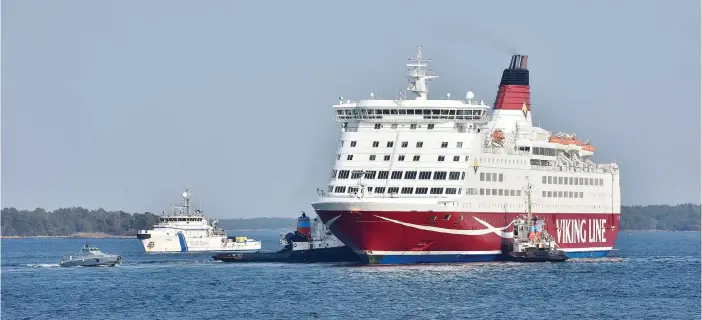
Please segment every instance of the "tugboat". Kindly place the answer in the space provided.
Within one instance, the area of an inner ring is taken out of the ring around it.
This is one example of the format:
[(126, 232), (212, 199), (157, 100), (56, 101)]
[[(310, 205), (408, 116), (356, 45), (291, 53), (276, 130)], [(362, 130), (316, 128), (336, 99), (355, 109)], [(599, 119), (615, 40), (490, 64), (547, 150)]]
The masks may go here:
[(59, 264), (60, 267), (87, 266), (114, 266), (122, 262), (122, 257), (118, 255), (109, 254), (101, 252), (99, 248), (90, 246), (87, 242), (78, 254), (71, 255), (67, 258), (63, 257)]
[(212, 256), (214, 260), (226, 262), (342, 262), (359, 262), (361, 261), (359, 256), (334, 236), (326, 227), (319, 218), (315, 218), (311, 224), (310, 219), (303, 211), (297, 222), (297, 230), (281, 235), (280, 243), (282, 247), (280, 250), (272, 252), (268, 251), (260, 251), (245, 253), (223, 253)]
[(569, 259), (564, 251), (557, 249), (555, 238), (545, 230), (545, 221), (536, 217), (532, 217), (531, 208), (531, 185), (526, 186), (527, 206), (527, 214), (517, 218), (514, 223), (514, 228), (513, 241), (507, 245), (505, 255), (508, 261), (523, 262), (563, 262)]

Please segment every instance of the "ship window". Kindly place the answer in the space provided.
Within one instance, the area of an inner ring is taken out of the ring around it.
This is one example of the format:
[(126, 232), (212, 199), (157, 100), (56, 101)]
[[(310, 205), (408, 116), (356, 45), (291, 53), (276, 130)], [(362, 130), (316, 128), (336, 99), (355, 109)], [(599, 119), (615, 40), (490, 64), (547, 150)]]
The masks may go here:
[(446, 188), (445, 193), (448, 194), (456, 194), (456, 188)]
[(404, 148), (408, 147), (408, 143), (407, 141), (403, 141), (401, 144), (401, 147)]
[(497, 173), (492, 173), (492, 181), (496, 182), (497, 180)]
[(390, 110), (388, 109), (383, 109), (382, 112), (382, 114), (386, 115), (390, 114)]
[(375, 191), (374, 192), (379, 194), (383, 194), (385, 191), (385, 187), (375, 187)]
[(442, 142), (441, 144), (441, 148), (447, 148), (448, 144), (448, 142)]
[(389, 149), (390, 148), (393, 147), (393, 143), (394, 145), (393, 141), (388, 141), (386, 145)]
[(419, 179), (423, 180), (427, 180), (431, 178), (431, 171), (421, 171), (419, 174)]
[(484, 181), (489, 181), (487, 182), (491, 181), (491, 175), (490, 173), (486, 173), (486, 180)]
[(427, 129), (429, 130), (434, 129), (434, 124), (428, 124)]
[(479, 191), (479, 195), (484, 195), (484, 190), (486, 189), (480, 188)]
[(452, 215), (448, 214), (444, 216), (444, 220), (450, 220), (451, 216)]
[(370, 155), (369, 158), (370, 161), (375, 161), (376, 159), (376, 155)]
[(492, 189), (492, 194), (493, 196), (497, 195), (497, 189)]
[(573, 184), (573, 179), (574, 178), (570, 177), (568, 179), (568, 184), (571, 185)]
[(453, 159), (454, 162), (456, 162), (460, 160), (460, 156), (454, 156)]
[(542, 176), (542, 183), (545, 184), (547, 183), (547, 177), (546, 176)]
[(443, 194), (443, 188), (431, 188), (430, 193), (431, 194)]
[(568, 196), (569, 198), (573, 198), (574, 196), (573, 197), (573, 193), (574, 192), (570, 191)]
[(348, 179), (349, 175), (349, 170), (340, 170), (339, 173), (338, 178), (341, 179)]
[(388, 190), (388, 194), (397, 194), (399, 191), (399, 187), (389, 187)]
[(378, 179), (387, 179), (389, 175), (389, 171), (379, 171), (378, 175)]
[(579, 178), (580, 182), (580, 185), (584, 185), (584, 181), (587, 180), (583, 178)]
[(422, 148), (423, 144), (424, 143), (420, 141), (416, 143), (416, 148)]
[(340, 154), (337, 154), (337, 160), (340, 160), (341, 156)]
[(391, 179), (401, 179), (402, 177), (402, 171), (393, 171), (391, 177)]
[(415, 194), (427, 194), (428, 189), (425, 187), (419, 187), (415, 189)]
[(358, 187), (348, 187), (348, 193), (354, 193), (358, 192)]
[(374, 141), (372, 145), (373, 148), (374, 146), (374, 148), (379, 146), (379, 141)]
[(450, 172), (449, 175), (449, 180), (459, 180), (460, 176), (460, 172)]
[(347, 160), (352, 160), (353, 159), (353, 155), (347, 155)]
[(435, 221), (437, 218), (437, 216), (430, 216), (429, 220), (431, 221)]
[(384, 161), (389, 161), (390, 159), (390, 155), (384, 155)]
[(480, 181), (485, 181), (485, 176), (484, 172), (481, 172), (480, 175)]
[(503, 196), (504, 194), (503, 189), (498, 189), (498, 194), (499, 196)]
[(562, 191), (558, 191), (558, 193), (557, 197), (561, 198), (562, 196)]
[(404, 179), (412, 180), (416, 179), (417, 171), (407, 171), (406, 170)]
[(336, 186), (335, 189), (335, 193), (344, 193), (346, 188), (345, 186)]
[(446, 156), (438, 156), (438, 161), (444, 161), (445, 157)]
[(398, 110), (400, 115), (402, 115), (406, 114), (406, 110), (404, 109), (400, 109)]
[(380, 129), (381, 128), (381, 124), (375, 124), (374, 127), (374, 129)]
[(420, 156), (418, 155), (414, 155), (413, 157), (413, 161), (418, 161), (420, 160)]
[(366, 171), (365, 174), (365, 178), (368, 179), (375, 179), (376, 173), (376, 171)]
[(521, 196), (521, 190), (516, 190), (516, 194), (517, 196)]
[(332, 172), (331, 179), (335, 179), (337, 174), (337, 170), (332, 170)]
[(351, 179), (357, 179), (361, 178), (361, 177), (363, 174), (363, 172), (361, 171), (353, 171), (351, 174)]
[(576, 177), (575, 179), (574, 177), (574, 185), (579, 185), (579, 181), (580, 179)]
[(563, 177), (558, 177), (558, 184), (563, 184)]
[(503, 175), (501, 172), (499, 175), (499, 180), (497, 181), (502, 182), (503, 182)]
[(459, 218), (459, 220), (464, 220), (464, 215), (460, 215)]
[(435, 173), (434, 171), (433, 179), (436, 180), (444, 180), (446, 179), (446, 175), (447, 173), (443, 171), (436, 171)]
[(552, 184), (552, 176), (548, 176), (547, 182), (548, 184)]
[(405, 157), (405, 155), (399, 155), (398, 157), (398, 161), (404, 161)]
[(413, 192), (413, 187), (404, 187), (401, 189), (401, 193), (404, 194), (412, 194)]
[(515, 190), (510, 190), (510, 196), (515, 196)]
[(357, 142), (355, 141), (351, 141), (350, 146), (351, 147), (356, 147)]
[(589, 184), (591, 185), (595, 185), (594, 184), (593, 178), (590, 178), (589, 180)]
[(584, 195), (583, 192), (579, 192), (579, 197), (582, 198), (583, 198)]
[(542, 191), (542, 197), (546, 197), (546, 191)]
[(604, 180), (602, 179), (600, 179), (600, 186), (604, 186), (603, 185)]
[(397, 129), (398, 125), (396, 124), (391, 124), (391, 129)]
[(589, 179), (587, 178), (582, 179), (584, 180), (584, 185), (589, 185)]
[(463, 142), (457, 142), (456, 148), (462, 148), (463, 144)]
[[(410, 129), (414, 130), (415, 129), (417, 128), (417, 124), (410, 124)], [(409, 112), (413, 110), (408, 110), (408, 115), (409, 114), (411, 114), (413, 113), (409, 113)]]

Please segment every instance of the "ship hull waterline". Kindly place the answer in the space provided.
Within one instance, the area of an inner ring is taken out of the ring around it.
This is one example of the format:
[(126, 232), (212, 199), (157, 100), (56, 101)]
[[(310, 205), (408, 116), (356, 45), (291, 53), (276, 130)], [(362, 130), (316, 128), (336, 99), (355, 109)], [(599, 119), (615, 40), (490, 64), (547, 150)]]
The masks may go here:
[[(317, 214), (335, 235), (345, 244), (357, 253), (365, 264), (400, 264), (485, 262), (506, 261), (503, 252), (511, 241), (513, 232), (512, 221), (523, 213), (505, 213), (392, 211), (363, 211), (321, 210), (317, 209)], [(613, 248), (619, 226), (619, 213), (604, 213), (600, 214), (588, 213), (533, 213), (545, 219), (547, 230), (554, 235), (559, 249), (564, 251), (569, 258), (604, 258)]]

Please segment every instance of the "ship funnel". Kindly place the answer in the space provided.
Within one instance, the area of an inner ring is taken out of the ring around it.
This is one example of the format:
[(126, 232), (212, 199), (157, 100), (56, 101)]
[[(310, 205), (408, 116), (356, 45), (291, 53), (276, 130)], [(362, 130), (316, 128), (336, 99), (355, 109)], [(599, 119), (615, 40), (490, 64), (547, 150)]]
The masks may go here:
[(494, 110), (518, 110), (524, 112), (526, 117), (526, 112), (530, 111), (530, 101), (529, 70), (527, 69), (528, 57), (527, 55), (514, 54), (511, 59), (509, 68), (504, 69), (494, 104)]
[(297, 218), (297, 231), (301, 234), (309, 238), (311, 235), (311, 229), (310, 218), (306, 216), (307, 215), (303, 212), (301, 216)]

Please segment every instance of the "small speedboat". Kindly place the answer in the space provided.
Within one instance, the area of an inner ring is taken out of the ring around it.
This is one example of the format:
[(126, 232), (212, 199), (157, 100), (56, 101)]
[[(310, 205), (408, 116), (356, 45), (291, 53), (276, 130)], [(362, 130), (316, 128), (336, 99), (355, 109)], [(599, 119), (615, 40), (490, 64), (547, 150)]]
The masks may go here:
[(122, 262), (122, 257), (119, 255), (110, 254), (102, 252), (99, 248), (91, 246), (86, 243), (79, 253), (67, 257), (63, 257), (59, 265), (61, 267), (86, 266), (114, 266)]

